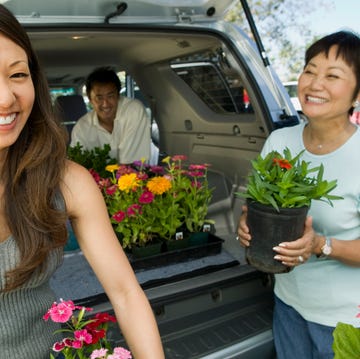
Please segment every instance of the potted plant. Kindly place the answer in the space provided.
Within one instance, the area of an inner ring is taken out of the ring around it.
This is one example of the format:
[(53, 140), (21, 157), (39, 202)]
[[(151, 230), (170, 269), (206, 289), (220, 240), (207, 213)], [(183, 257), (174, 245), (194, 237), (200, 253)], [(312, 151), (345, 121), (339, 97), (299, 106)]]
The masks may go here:
[(185, 230), (189, 232), (199, 231), (207, 221), (206, 216), (212, 192), (208, 187), (207, 178), (207, 165), (183, 165), (187, 157), (180, 155), (164, 158), (162, 166), (150, 166), (141, 161), (137, 161), (130, 165), (109, 165), (105, 168), (111, 173), (111, 178), (103, 178), (93, 171), (93, 175), (104, 196), (112, 223), (124, 248), (134, 249), (138, 247), (144, 247), (151, 243), (169, 241), (175, 239), (186, 240), (186, 234), (176, 235), (179, 231)]
[(282, 241), (294, 240), (302, 236), (304, 228), (304, 223), (312, 200), (319, 200), (324, 201), (332, 205), (332, 200), (343, 198), (329, 194), (337, 186), (337, 180), (328, 181), (323, 178), (324, 169), (322, 164), (316, 167), (310, 167), (310, 163), (300, 159), (304, 151), (293, 157), (289, 149), (285, 148), (282, 155), (276, 151), (272, 151), (263, 158), (260, 154), (256, 159), (251, 161), (252, 168), (248, 178), (246, 192), (236, 194), (247, 199), (248, 210), (247, 221), (252, 238), (251, 245), (246, 248), (246, 258), (249, 264), (265, 272), (278, 273), (289, 271), (288, 267), (273, 259), (274, 254), (272, 248)]
[(110, 156), (110, 150), (111, 148), (109, 144), (106, 144), (102, 147), (95, 147), (94, 149), (88, 150), (84, 149), (80, 143), (77, 143), (77, 145), (72, 147), (68, 147), (67, 151), (67, 155), (69, 159), (80, 164), (86, 168), (90, 170), (91, 169), (98, 173), (102, 177), (106, 177), (110, 175), (105, 170), (106, 165), (111, 164), (116, 164), (118, 161)]

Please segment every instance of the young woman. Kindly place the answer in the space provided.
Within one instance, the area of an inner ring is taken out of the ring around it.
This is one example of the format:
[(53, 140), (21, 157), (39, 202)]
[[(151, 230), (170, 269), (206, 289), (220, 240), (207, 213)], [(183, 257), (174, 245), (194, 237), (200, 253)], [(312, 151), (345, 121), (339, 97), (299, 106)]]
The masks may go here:
[(52, 326), (41, 318), (55, 299), (49, 285), (49, 279), (62, 260), (62, 249), (67, 240), (66, 219), (70, 218), (82, 251), (102, 284), (113, 306), (120, 326), (134, 357), (138, 359), (164, 358), (158, 329), (150, 306), (112, 229), (102, 196), (88, 171), (76, 164), (66, 160), (66, 147), (63, 131), (54, 119), (48, 87), (27, 35), (16, 19), (5, 7), (0, 5), (0, 296), (0, 356), (5, 358), (31, 359), (48, 358), (54, 339)]
[[(305, 149), (303, 158), (314, 166), (324, 163), (324, 178), (337, 179), (337, 186), (333, 193), (345, 199), (333, 201), (334, 207), (320, 201), (314, 201), (311, 205), (303, 236), (293, 242), (280, 243), (274, 249), (274, 258), (289, 266), (296, 267), (288, 273), (275, 275), (275, 289), (274, 336), (278, 359), (333, 358), (334, 354), (332, 348), (334, 328), (339, 321), (359, 327), (359, 320), (356, 316), (360, 302), (360, 287), (357, 285), (360, 275), (360, 128), (349, 121), (349, 116), (360, 99), (360, 37), (354, 33), (342, 31), (324, 37), (313, 44), (306, 52), (304, 69), (298, 81), (298, 95), (304, 114), (308, 117), (308, 122), (289, 128), (274, 131), (265, 143), (262, 153), (265, 154), (272, 150), (282, 151), (287, 146), (294, 155)], [(238, 234), (242, 246), (251, 246), (251, 235), (246, 224), (246, 206), (239, 221)]]

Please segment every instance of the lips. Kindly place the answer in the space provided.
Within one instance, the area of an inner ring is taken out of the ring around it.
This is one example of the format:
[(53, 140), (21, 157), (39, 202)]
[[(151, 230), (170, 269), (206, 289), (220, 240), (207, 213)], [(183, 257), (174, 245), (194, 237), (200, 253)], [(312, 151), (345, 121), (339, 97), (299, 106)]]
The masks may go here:
[(5, 116), (0, 116), (0, 125), (8, 125), (12, 123), (15, 119), (16, 117), (16, 113), (13, 113), (13, 114)]

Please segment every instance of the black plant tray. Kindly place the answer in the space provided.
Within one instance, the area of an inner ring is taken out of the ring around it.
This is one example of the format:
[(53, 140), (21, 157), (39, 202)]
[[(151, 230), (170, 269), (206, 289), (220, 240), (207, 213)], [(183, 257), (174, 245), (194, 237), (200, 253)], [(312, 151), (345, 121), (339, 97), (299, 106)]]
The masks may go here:
[(222, 244), (223, 240), (220, 238), (210, 233), (208, 235), (208, 242), (204, 244), (197, 245), (175, 250), (167, 251), (154, 255), (142, 258), (134, 258), (130, 253), (128, 256), (131, 264), (134, 270), (146, 269), (159, 267), (188, 261), (193, 259), (197, 259), (208, 256), (215, 255), (221, 252)]

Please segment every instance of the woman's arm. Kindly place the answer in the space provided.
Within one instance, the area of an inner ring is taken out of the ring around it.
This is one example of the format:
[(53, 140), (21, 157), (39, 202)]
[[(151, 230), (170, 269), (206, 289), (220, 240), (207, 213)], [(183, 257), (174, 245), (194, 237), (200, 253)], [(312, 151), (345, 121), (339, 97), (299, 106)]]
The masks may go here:
[(62, 188), (68, 211), (77, 240), (83, 253), (103, 287), (112, 304), (121, 329), (133, 355), (137, 359), (162, 359), (164, 355), (156, 322), (150, 305), (143, 291), (140, 286), (129, 262), (111, 226), (103, 197), (94, 180), (87, 170), (73, 162), (69, 162)]

